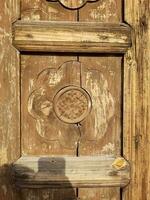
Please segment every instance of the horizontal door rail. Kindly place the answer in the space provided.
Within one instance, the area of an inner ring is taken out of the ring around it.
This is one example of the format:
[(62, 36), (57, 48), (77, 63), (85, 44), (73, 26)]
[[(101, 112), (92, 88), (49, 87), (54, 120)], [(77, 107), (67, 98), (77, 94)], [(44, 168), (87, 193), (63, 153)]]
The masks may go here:
[(120, 157), (119, 158), (115, 158), (111, 156), (99, 156), (89, 157), (87, 156), (79, 157), (34, 157), (28, 156), (30, 157), (22, 157), (14, 163), (12, 168), (13, 172), (14, 181), (17, 186), (23, 188), (48, 188), (81, 187), (110, 187), (108, 186), (122, 187), (126, 186), (129, 182), (130, 178), (130, 170), (128, 162), (124, 158)]
[(130, 27), (124, 24), (99, 23), (88, 22), (53, 22), (41, 21), (37, 22), (29, 21), (30, 22), (24, 21), (18, 21), (13, 24), (13, 44), (18, 50), (22, 51), (45, 52), (67, 52), (104, 53), (125, 53), (131, 45), (131, 31)]

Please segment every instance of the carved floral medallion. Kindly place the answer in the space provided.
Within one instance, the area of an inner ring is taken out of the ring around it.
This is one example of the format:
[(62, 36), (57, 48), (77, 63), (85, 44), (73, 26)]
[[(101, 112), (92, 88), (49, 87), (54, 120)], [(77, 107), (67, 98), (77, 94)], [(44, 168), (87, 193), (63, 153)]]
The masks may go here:
[[(74, 61), (70, 61), (65, 63), (57, 69), (47, 68), (40, 73), (34, 81), (32, 91), (28, 99), (28, 110), (31, 116), (35, 119), (35, 123), (37, 131), (40, 136), (44, 138), (48, 141), (57, 140), (64, 146), (68, 148), (73, 148), (82, 137), (82, 135), (89, 140), (98, 140), (102, 138), (105, 134), (110, 120), (114, 114), (114, 101), (108, 87), (107, 81), (101, 72), (97, 70), (90, 70), (83, 66), (80, 62)], [(90, 135), (88, 130), (86, 129), (90, 129)]]

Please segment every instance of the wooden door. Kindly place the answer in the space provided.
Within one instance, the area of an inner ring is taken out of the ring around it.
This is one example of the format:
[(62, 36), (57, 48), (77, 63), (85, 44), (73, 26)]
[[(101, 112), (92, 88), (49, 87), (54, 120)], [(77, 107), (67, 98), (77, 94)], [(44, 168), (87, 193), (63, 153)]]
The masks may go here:
[(0, 158), (1, 170), (0, 200), (71, 200), (75, 199), (86, 200), (148, 200), (150, 195), (148, 166), (149, 162), (149, 137), (148, 133), (149, 127), (148, 121), (149, 117), (149, 92), (148, 43), (149, 25), (148, 18), (149, 11), (148, 1), (144, 1), (137, 4), (136, 0), (131, 1), (111, 0), (84, 0), (80, 1), (66, 0), (14, 0), (8, 1), (2, 0), (0, 4), (0, 35), (1, 41), (0, 45), (1, 81), (1, 135)]

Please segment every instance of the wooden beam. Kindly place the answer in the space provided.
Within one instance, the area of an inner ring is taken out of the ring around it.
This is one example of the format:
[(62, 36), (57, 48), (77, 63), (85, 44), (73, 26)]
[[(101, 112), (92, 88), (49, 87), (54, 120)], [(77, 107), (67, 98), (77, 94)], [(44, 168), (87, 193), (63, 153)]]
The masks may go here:
[(82, 157), (21, 157), (17, 162), (13, 164), (14, 179), (15, 183), (18, 187), (31, 188), (48, 188), (81, 187), (100, 187), (104, 186), (108, 187), (109, 186), (122, 187), (126, 186), (129, 182), (130, 178), (130, 171), (128, 162), (123, 158), (120, 157), (115, 159), (114, 157), (110, 156), (98, 156), (92, 157), (84, 156)]
[(131, 45), (131, 30), (127, 25), (123, 24), (96, 23), (76, 22), (71, 23), (69, 22), (33, 22), (17, 21), (13, 26), (13, 43), (16, 48), (21, 51), (57, 52), (70, 52), (107, 53), (125, 53)]

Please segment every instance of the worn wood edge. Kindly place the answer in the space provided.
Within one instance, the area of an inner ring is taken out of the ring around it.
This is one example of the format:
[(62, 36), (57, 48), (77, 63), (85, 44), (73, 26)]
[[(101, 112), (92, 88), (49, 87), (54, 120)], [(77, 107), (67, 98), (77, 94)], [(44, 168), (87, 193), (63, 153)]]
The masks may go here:
[[(124, 158), (120, 157), (116, 158), (112, 156), (99, 156), (89, 157), (91, 156), (73, 157), (69, 156), (65, 157), (33, 157), (22, 157), (12, 165), (12, 173), (14, 182), (17, 187), (26, 188), (48, 188), (81, 187), (94, 187), (124, 187), (129, 184), (130, 178), (130, 167), (128, 162)], [(61, 175), (62, 171), (58, 171), (63, 169), (62, 164), (65, 164), (66, 168)], [(51, 168), (49, 168), (49, 164), (51, 164)]]
[(12, 44), (12, 30), (11, 32), (12, 23), (19, 19), (20, 15), (20, 0), (12, 0), (8, 1), (2, 0), (0, 3), (0, 46), (0, 65), (1, 69), (0, 86), (1, 93), (0, 104), (0, 108), (1, 112), (0, 117), (0, 124), (1, 128), (0, 135), (0, 200), (7, 200), (9, 199), (14, 200), (19, 200), (20, 198), (18, 193), (14, 187), (12, 183), (10, 167), (12, 162), (13, 162), (21, 156), (20, 147), (20, 98), (19, 94), (20, 88), (19, 84), (20, 82), (20, 71), (19, 67), (20, 61), (20, 55), (19, 51), (14, 48)]
[(62, 5), (68, 9), (72, 9), (72, 10), (81, 8), (82, 7), (87, 3), (89, 3), (94, 2), (99, 0), (87, 0), (73, 1), (75, 0), (72, 1), (68, 0), (70, 1), (62, 0), (50, 0), (53, 2), (58, 2)]
[(133, 200), (150, 199), (150, 147), (149, 143), (150, 139), (150, 78), (150, 66), (149, 62), (150, 58), (150, 53), (149, 49), (150, 43), (150, 17), (149, 13), (150, 13), (149, 1), (142, 1), (140, 2), (136, 0), (125, 0), (125, 12), (124, 20), (129, 24), (130, 24), (133, 30), (132, 39), (132, 48), (128, 50), (125, 55), (124, 62), (124, 80), (125, 78), (124, 87), (124, 100), (125, 98), (124, 107), (124, 130), (123, 155), (130, 161), (131, 165), (131, 180), (130, 185), (123, 190), (122, 200)]
[(20, 51), (58, 52), (74, 52), (101, 53), (125, 53), (131, 45), (131, 31), (130, 27), (124, 24), (97, 23), (89, 22), (91, 23), (83, 22), (75, 22), (71, 23), (67, 22), (46, 22), (48, 21), (40, 22), (32, 22), (18, 21), (13, 24), (13, 45)]

